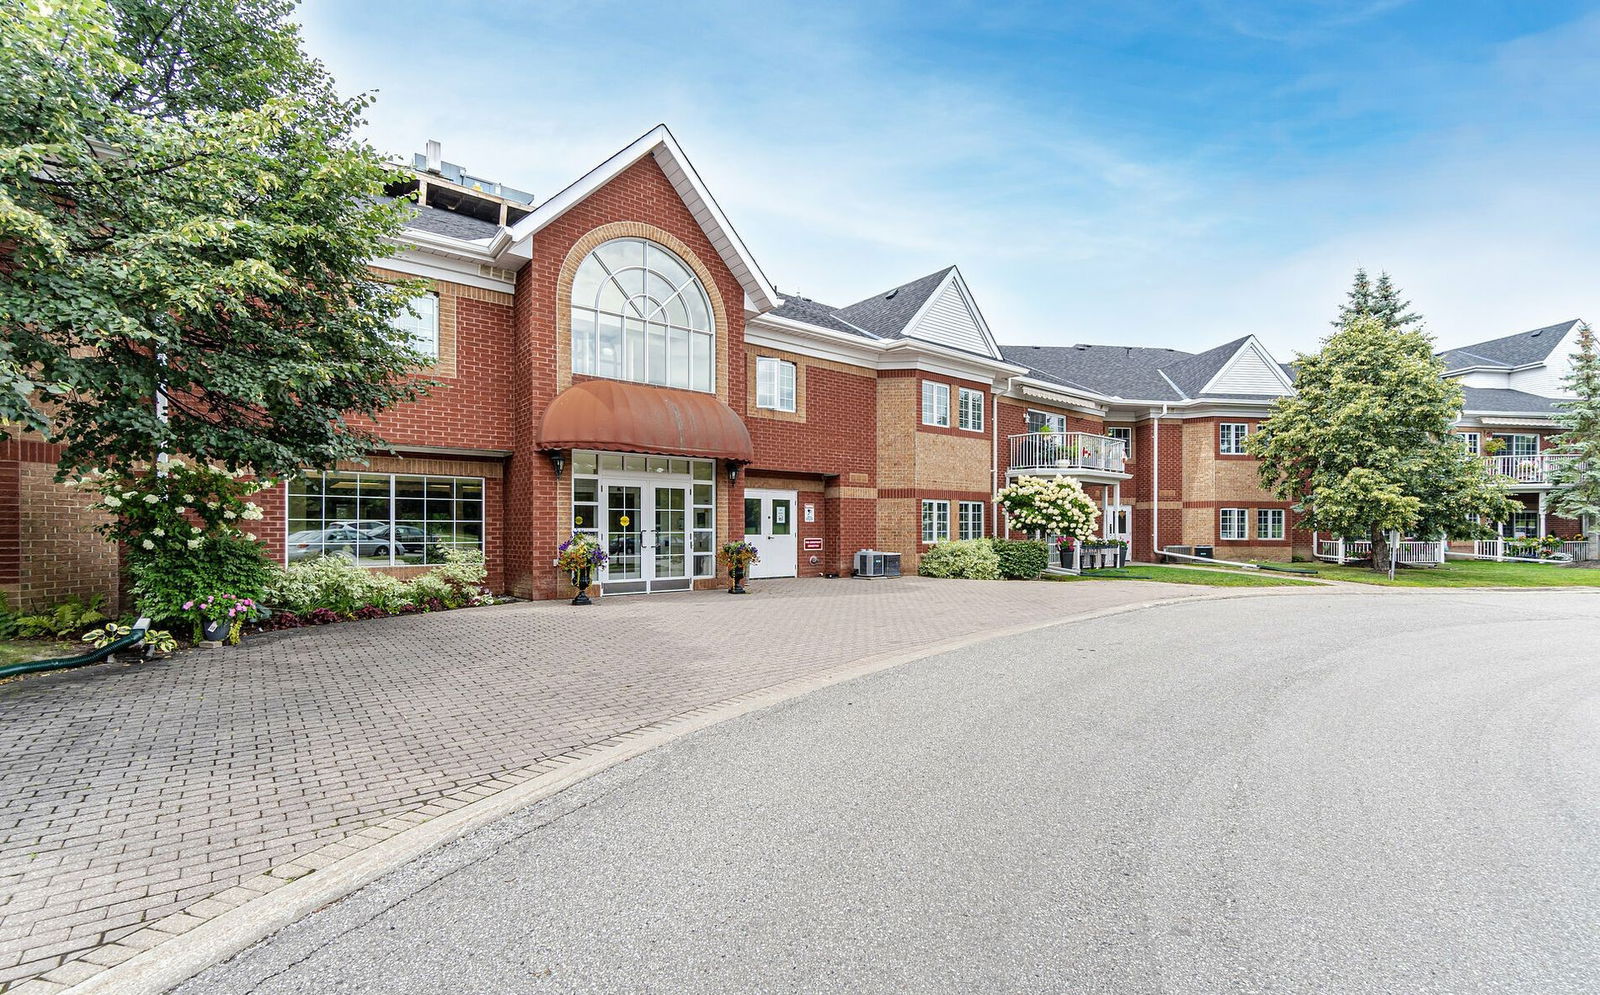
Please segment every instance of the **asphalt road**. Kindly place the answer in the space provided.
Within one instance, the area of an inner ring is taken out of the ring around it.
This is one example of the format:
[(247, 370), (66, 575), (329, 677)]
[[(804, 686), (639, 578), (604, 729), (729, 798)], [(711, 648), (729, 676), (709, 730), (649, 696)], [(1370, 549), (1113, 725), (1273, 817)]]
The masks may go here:
[(1592, 992), (1600, 990), (1600, 597), (1573, 592), (1266, 596), (1173, 606), (1005, 638), (842, 685), (718, 727), (624, 765), (409, 865), (187, 984), (182, 993), (865, 992)]

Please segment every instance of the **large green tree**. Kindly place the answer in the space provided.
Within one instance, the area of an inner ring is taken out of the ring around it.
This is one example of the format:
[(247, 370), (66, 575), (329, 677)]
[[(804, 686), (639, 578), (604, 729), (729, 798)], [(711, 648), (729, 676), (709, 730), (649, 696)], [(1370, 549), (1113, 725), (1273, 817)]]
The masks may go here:
[(1586, 322), (1578, 330), (1578, 347), (1573, 366), (1563, 380), (1575, 397), (1561, 404), (1563, 410), (1555, 418), (1565, 431), (1554, 440), (1560, 450), (1573, 454), (1573, 459), (1556, 462), (1552, 475), (1553, 488), (1548, 509), (1559, 515), (1587, 521), (1585, 528), (1593, 529), (1600, 520), (1600, 355), (1592, 328)]
[(0, 269), (0, 426), (37, 432), (62, 445), (61, 476), (102, 469), (121, 476), (147, 472), (159, 453), (176, 455), (268, 476), (358, 456), (373, 445), (369, 417), (427, 387), (405, 374), (422, 360), (389, 326), (416, 288), (376, 282), (367, 269), (401, 227), (403, 207), (375, 199), (386, 177), (383, 158), (354, 136), (368, 100), (340, 98), (320, 65), (302, 52), (288, 1), (271, 0), (0, 0)]
[(1419, 536), (1488, 537), (1491, 531), (1481, 523), (1508, 519), (1514, 509), (1500, 481), (1481, 458), (1471, 455), (1450, 428), (1462, 405), (1462, 387), (1441, 377), (1443, 365), (1434, 358), (1431, 338), (1421, 331), (1397, 329), (1376, 316), (1357, 316), (1325, 340), (1319, 353), (1297, 357), (1296, 394), (1279, 400), (1273, 412), (1246, 444), (1259, 459), (1262, 484), (1305, 514), (1304, 527), (1344, 537), (1368, 536), (1373, 542), (1374, 569), (1384, 568), (1388, 558), (1387, 531)]
[(1420, 325), (1422, 319), (1419, 314), (1411, 310), (1411, 302), (1402, 298), (1399, 289), (1386, 271), (1374, 283), (1363, 268), (1358, 268), (1346, 299), (1340, 306), (1338, 316), (1331, 324), (1336, 328), (1345, 327), (1358, 317), (1374, 317), (1393, 329), (1402, 329)]

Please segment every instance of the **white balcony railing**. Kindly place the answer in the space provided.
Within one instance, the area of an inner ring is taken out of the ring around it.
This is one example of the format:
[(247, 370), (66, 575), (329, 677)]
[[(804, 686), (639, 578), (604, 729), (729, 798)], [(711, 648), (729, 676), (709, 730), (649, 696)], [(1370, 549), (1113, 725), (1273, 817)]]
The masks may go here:
[(1093, 470), (1117, 473), (1125, 473), (1126, 455), (1124, 442), (1116, 438), (1086, 433), (1040, 433), (1036, 432), (1010, 436), (1010, 468), (1014, 470)]
[(1522, 455), (1498, 455), (1485, 457), (1494, 472), (1516, 483), (1540, 485), (1549, 483), (1551, 472), (1558, 462), (1574, 458), (1571, 454), (1539, 453)]

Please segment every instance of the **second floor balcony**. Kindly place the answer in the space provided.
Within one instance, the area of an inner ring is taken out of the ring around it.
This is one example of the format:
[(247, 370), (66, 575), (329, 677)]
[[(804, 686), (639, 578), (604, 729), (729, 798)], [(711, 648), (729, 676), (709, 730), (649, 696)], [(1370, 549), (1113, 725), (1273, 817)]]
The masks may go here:
[(1085, 472), (1097, 474), (1126, 477), (1127, 454), (1124, 442), (1112, 437), (1087, 433), (1069, 432), (1065, 433), (1036, 432), (1010, 436), (1010, 472), (1036, 473), (1059, 471), (1077, 474)]
[(1562, 461), (1574, 459), (1572, 454), (1544, 453), (1509, 455), (1503, 454), (1485, 457), (1491, 469), (1497, 474), (1510, 480), (1513, 486), (1544, 487), (1550, 485), (1552, 472)]

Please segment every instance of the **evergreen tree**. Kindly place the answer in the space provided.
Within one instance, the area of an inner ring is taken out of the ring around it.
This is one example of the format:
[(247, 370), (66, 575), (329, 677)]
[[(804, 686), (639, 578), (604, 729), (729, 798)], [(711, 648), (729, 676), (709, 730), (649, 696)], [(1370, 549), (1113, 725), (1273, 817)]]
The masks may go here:
[(1507, 521), (1515, 508), (1483, 459), (1470, 454), (1451, 428), (1464, 399), (1459, 383), (1442, 378), (1443, 366), (1434, 356), (1432, 338), (1421, 331), (1392, 328), (1376, 315), (1358, 316), (1324, 341), (1320, 353), (1297, 357), (1296, 395), (1279, 399), (1272, 414), (1246, 442), (1250, 452), (1259, 457), (1261, 483), (1304, 514), (1304, 527), (1346, 537), (1367, 536), (1372, 542), (1374, 569), (1384, 569), (1389, 556), (1386, 534), (1392, 530), (1415, 536), (1489, 537), (1493, 532), (1479, 521)]
[(1585, 521), (1585, 530), (1593, 529), (1600, 520), (1600, 353), (1591, 327), (1585, 322), (1578, 329), (1578, 351), (1572, 368), (1563, 381), (1575, 395), (1574, 399), (1560, 403), (1563, 410), (1555, 419), (1566, 430), (1554, 440), (1558, 448), (1573, 455), (1572, 459), (1555, 461), (1551, 476), (1553, 486), (1548, 509), (1556, 514)]
[(1375, 284), (1363, 268), (1358, 268), (1346, 300), (1340, 307), (1338, 316), (1331, 324), (1336, 328), (1346, 327), (1356, 318), (1365, 316), (1377, 318), (1387, 327), (1398, 330), (1421, 324), (1421, 316), (1410, 310), (1411, 302), (1404, 300), (1387, 272), (1382, 272)]
[(365, 417), (416, 395), (423, 384), (407, 375), (422, 358), (389, 327), (416, 288), (376, 282), (367, 268), (401, 229), (404, 207), (376, 199), (388, 175), (382, 158), (355, 137), (367, 99), (341, 100), (321, 66), (301, 51), (289, 0), (0, 0), (0, 272), (0, 426), (35, 431), (63, 446), (59, 474), (146, 472), (158, 453), (270, 475), (361, 456), (373, 443)]

